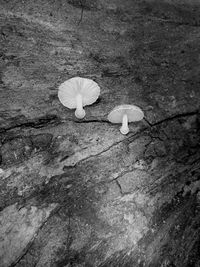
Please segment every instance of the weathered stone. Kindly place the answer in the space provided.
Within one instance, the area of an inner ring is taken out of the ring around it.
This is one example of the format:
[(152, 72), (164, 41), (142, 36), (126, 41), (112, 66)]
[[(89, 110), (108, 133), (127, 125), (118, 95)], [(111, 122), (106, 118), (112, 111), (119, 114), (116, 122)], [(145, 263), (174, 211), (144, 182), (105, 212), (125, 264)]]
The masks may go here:
[[(199, 265), (200, 200), (199, 196), (200, 122), (199, 110), (200, 102), (199, 19), (200, 9), (199, 0), (143, 0), (101, 0), (97, 1), (85, 0), (54, 1), (50, 0), (5, 1), (1, 0), (0, 5), (0, 128), (1, 154), (0, 185), (0, 218), (1, 226), (0, 253), (1, 257), (0, 266), (31, 267), (83, 266), (88, 267), (148, 267), (167, 266), (186, 267)], [(100, 98), (93, 105), (85, 107), (86, 116), (82, 121), (75, 118), (74, 111), (62, 106), (57, 97), (57, 90), (61, 83), (75, 75), (95, 80), (101, 88)], [(144, 111), (146, 117), (140, 122), (130, 123), (130, 133), (126, 136), (120, 135), (120, 125), (108, 123), (107, 116), (111, 109), (115, 106), (123, 103), (139, 105)]]

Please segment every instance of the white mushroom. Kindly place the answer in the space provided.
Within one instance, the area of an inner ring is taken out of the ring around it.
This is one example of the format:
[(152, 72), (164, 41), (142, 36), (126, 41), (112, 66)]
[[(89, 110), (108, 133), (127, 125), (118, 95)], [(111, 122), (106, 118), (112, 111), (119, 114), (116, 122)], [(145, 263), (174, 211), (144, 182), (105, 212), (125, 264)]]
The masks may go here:
[(125, 135), (126, 134), (128, 134), (129, 130), (128, 126), (128, 122), (130, 122), (139, 121), (143, 119), (144, 115), (143, 111), (138, 107), (134, 105), (130, 105), (124, 104), (126, 105), (121, 105), (117, 106), (110, 112), (108, 116), (108, 120), (113, 123), (122, 123), (122, 125), (120, 129), (120, 132)]
[(75, 114), (77, 118), (81, 119), (85, 117), (85, 111), (83, 108), (84, 106), (93, 104), (98, 98), (100, 94), (100, 88), (97, 83), (90, 79), (78, 77), (74, 77), (66, 81), (59, 86), (58, 93), (58, 97), (61, 103), (65, 106), (71, 109), (76, 109)]

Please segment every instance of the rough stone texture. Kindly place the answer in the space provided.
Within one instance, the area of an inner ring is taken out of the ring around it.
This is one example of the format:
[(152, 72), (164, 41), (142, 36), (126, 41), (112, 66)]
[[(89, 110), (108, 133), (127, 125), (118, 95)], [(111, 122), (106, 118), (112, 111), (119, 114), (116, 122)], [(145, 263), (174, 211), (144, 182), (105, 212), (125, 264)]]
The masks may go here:
[[(200, 266), (200, 119), (199, 113), (200, 101), (200, 48), (199, 44), (200, 28), (200, 0), (143, 0), (58, 0), (12, 1), (0, 0), (0, 156), (0, 267), (44, 267), (129, 267), (156, 266), (196, 267)], [(94, 105), (86, 107), (86, 117), (80, 121), (75, 118), (74, 111), (63, 107), (57, 97), (58, 84), (74, 76), (88, 77), (96, 81), (101, 86), (101, 96)], [(107, 121), (107, 115), (114, 106), (122, 103), (135, 104), (141, 107), (145, 113), (145, 119), (141, 122), (130, 124), (130, 133), (126, 136), (122, 136), (119, 131), (119, 125), (113, 125)]]
[(0, 253), (0, 258), (1, 266), (10, 266), (15, 261), (19, 260), (24, 250), (27, 251), (27, 247), (34, 238), (35, 234), (48, 218), (50, 213), (57, 205), (50, 205), (49, 207), (41, 209), (40, 210), (36, 207), (32, 206), (28, 208), (22, 208), (18, 209), (15, 204), (6, 208), (1, 212), (0, 217), (1, 232)]

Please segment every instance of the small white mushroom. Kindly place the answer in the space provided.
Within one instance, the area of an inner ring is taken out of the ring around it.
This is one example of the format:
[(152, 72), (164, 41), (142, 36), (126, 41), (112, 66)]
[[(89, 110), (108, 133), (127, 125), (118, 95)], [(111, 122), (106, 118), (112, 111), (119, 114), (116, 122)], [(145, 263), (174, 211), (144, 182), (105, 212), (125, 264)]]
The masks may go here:
[(129, 133), (128, 122), (132, 122), (139, 121), (143, 119), (144, 115), (143, 111), (138, 107), (134, 105), (130, 105), (124, 104), (126, 105), (121, 105), (117, 106), (110, 112), (108, 116), (108, 120), (113, 123), (122, 123), (122, 125), (120, 129), (120, 132), (125, 135)]
[(85, 116), (85, 111), (83, 108), (84, 106), (93, 104), (98, 98), (100, 94), (100, 88), (97, 83), (90, 79), (78, 77), (74, 77), (66, 81), (59, 86), (58, 93), (58, 97), (61, 103), (65, 106), (71, 109), (76, 109), (75, 112), (75, 116), (80, 119), (84, 118)]

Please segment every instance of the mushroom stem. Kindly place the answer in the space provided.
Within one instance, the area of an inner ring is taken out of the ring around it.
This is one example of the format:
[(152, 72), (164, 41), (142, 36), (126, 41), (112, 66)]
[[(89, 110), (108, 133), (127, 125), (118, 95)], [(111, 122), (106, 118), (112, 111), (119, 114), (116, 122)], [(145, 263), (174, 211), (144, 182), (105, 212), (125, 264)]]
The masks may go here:
[(76, 101), (77, 105), (75, 113), (75, 116), (80, 119), (83, 119), (85, 116), (85, 112), (83, 108), (82, 98), (81, 94), (78, 94), (76, 97)]
[(129, 130), (128, 125), (128, 117), (126, 113), (123, 115), (122, 123), (122, 127), (120, 128), (120, 132), (125, 135), (128, 134)]

